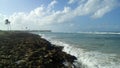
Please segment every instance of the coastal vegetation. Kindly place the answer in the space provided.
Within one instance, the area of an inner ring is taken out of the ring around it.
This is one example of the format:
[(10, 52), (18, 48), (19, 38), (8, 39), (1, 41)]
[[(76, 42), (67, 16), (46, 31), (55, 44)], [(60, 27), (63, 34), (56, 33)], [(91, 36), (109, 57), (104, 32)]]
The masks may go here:
[(11, 22), (7, 19), (5, 19), (5, 25), (7, 25), (7, 30), (11, 30), (11, 24), (10, 26)]

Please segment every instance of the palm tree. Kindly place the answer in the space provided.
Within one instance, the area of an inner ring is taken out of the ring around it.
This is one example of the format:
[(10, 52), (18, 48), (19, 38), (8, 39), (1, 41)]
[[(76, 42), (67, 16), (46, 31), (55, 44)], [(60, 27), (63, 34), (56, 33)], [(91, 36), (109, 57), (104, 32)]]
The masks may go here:
[(11, 30), (10, 22), (11, 23), (7, 18), (5, 21), (6, 26), (7, 24), (8, 26), (8, 30)]

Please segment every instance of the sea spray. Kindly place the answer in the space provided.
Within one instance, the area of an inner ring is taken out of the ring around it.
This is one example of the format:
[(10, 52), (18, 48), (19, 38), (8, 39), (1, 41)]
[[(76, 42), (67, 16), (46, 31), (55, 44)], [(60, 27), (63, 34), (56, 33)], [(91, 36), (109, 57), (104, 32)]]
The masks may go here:
[(72, 55), (76, 56), (78, 60), (76, 61), (76, 65), (79, 65), (76, 67), (89, 68), (120, 68), (120, 58), (117, 58), (116, 60), (116, 56), (118, 55), (112, 54), (106, 54), (98, 52), (90, 51), (88, 52), (87, 50), (75, 47), (74, 48), (71, 44), (71, 46), (68, 44), (58, 41), (54, 41), (56, 40), (50, 42), (52, 42), (52, 43), (57, 45), (60, 46), (64, 46), (63, 52), (64, 51)]
[[(64, 46), (63, 52), (64, 51), (68, 53), (77, 57), (77, 61), (75, 63), (76, 67), (79, 68), (120, 68), (120, 56), (117, 54), (113, 54), (115, 53), (111, 54), (113, 53), (105, 53), (98, 51), (90, 51), (87, 49), (79, 47), (82, 45), (79, 45), (71, 44), (62, 40), (61, 42), (59, 39), (56, 39), (57, 36), (55, 35), (54, 37), (54, 34), (49, 36), (46, 36), (46, 34), (42, 34), (42, 37), (48, 40), (54, 44), (60, 46)], [(89, 36), (92, 36), (87, 34), (85, 37), (85, 39), (87, 35), (89, 37), (93, 39), (93, 38), (94, 37), (95, 37), (95, 35), (92, 37)], [(100, 38), (101, 37), (105, 35), (97, 35), (99, 38), (98, 40), (102, 38)], [(113, 39), (117, 38), (118, 39), (116, 35), (112, 35), (116, 37)], [(112, 37), (110, 34), (110, 39), (112, 39)], [(83, 41), (84, 39), (82, 35)], [(105, 40), (104, 38), (101, 39), (104, 39)], [(78, 42), (77, 40), (76, 42)], [(66, 35), (67, 37), (67, 34)], [(94, 38), (95, 39), (97, 38)]]

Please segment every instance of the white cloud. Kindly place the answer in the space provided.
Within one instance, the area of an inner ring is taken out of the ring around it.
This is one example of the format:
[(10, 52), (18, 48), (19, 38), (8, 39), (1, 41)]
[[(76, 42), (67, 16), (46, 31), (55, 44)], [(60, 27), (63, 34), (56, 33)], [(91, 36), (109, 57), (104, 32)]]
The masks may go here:
[(99, 18), (103, 16), (108, 12), (112, 10), (113, 8), (117, 6), (116, 2), (117, 4), (117, 0), (89, 0), (85, 2), (86, 3), (81, 4), (74, 10), (74, 14), (79, 16), (84, 15), (89, 15), (87, 14), (92, 15), (93, 18)]
[(57, 5), (57, 1), (55, 0), (54, 0), (47, 6), (51, 7), (55, 5), (56, 3)]
[(68, 3), (69, 4), (73, 4), (77, 2), (80, 4), (85, 2), (86, 1), (88, 0), (69, 0)]
[(64, 10), (56, 10), (58, 11), (53, 10), (54, 6), (57, 5), (58, 2), (55, 0), (54, 0), (46, 7), (45, 7), (42, 5), (39, 7), (33, 10), (28, 13), (20, 12), (12, 14), (9, 18), (9, 19), (12, 23), (13, 29), (21, 29), (25, 27), (26, 26), (31, 27), (29, 28), (35, 27), (32, 29), (35, 29), (46, 26), (47, 25), (57, 23), (62, 23), (66, 21), (72, 20), (74, 18), (78, 16), (91, 15), (92, 18), (99, 18), (103, 16), (107, 13), (113, 9), (117, 6), (117, 0), (69, 0), (69, 2), (70, 4), (75, 2), (77, 1), (79, 2), (77, 7), (74, 9), (70, 8), (72, 7), (66, 7), (66, 6), (62, 9)]
[(5, 26), (6, 28), (5, 24), (4, 19), (5, 21), (6, 17), (7, 16), (0, 14), (0, 29), (6, 29)]
[(116, 0), (104, 0), (94, 13), (92, 16), (94, 18), (99, 18), (103, 16), (107, 13), (113, 9), (114, 9), (115, 6), (119, 6), (118, 5), (116, 1), (118, 0), (114, 1)]
[(67, 3), (71, 4), (75, 2), (75, 0), (69, 0), (69, 2)]
[(56, 3), (57, 5), (57, 1), (55, 0), (54, 0), (48, 5), (47, 10), (48, 8), (48, 12), (52, 10), (54, 7)]

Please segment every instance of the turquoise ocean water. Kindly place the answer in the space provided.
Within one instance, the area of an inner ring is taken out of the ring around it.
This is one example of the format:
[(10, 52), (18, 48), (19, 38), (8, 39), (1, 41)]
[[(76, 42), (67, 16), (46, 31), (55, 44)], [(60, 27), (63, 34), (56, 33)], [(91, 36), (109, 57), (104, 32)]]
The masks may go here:
[(64, 51), (77, 57), (77, 59), (75, 63), (75, 64), (77, 67), (78, 68), (82, 67), (83, 68), (120, 68), (120, 33), (104, 32), (95, 32), (91, 33), (93, 32), (71, 33), (65, 33), (49, 32), (51, 33), (47, 32), (46, 33), (44, 32), (38, 32), (34, 33), (37, 34), (41, 35), (44, 38), (50, 41), (50, 42), (59, 46), (64, 46), (63, 52)]

